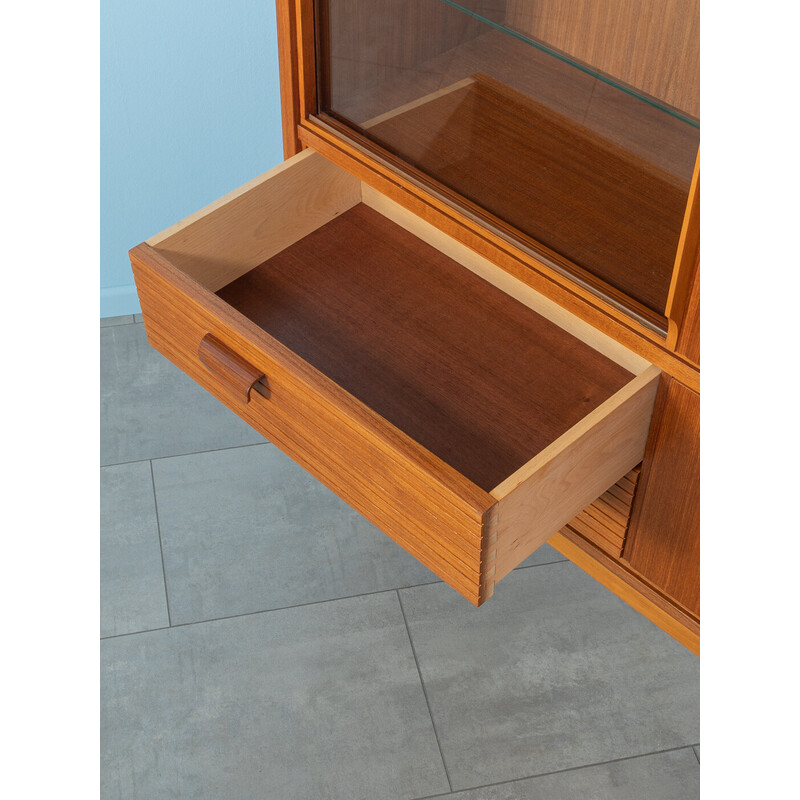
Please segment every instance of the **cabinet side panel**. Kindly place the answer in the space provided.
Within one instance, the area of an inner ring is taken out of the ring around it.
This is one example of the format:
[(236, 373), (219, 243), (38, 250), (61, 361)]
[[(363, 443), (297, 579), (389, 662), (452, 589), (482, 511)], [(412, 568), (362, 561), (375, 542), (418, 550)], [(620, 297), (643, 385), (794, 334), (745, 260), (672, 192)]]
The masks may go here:
[(301, 120), (300, 109), (300, 95), (296, 12), (294, 0), (276, 0), (277, 33), (280, 83), (282, 125), (284, 157), (287, 159), (303, 150), (304, 146), (298, 137), (297, 128)]
[(699, 365), (700, 361), (700, 265), (698, 259), (691, 283), (686, 308), (680, 331), (677, 338), (676, 352)]
[(662, 378), (645, 456), (639, 490), (634, 501), (631, 523), (625, 548), (624, 557), (634, 569), (694, 614), (699, 615), (699, 452), (699, 395), (672, 379)]

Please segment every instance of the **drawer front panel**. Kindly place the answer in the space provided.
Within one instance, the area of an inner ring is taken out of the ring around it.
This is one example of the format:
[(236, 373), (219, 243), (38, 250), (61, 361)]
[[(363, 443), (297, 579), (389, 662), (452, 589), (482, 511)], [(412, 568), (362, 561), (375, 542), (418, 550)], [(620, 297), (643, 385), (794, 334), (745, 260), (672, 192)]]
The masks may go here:
[[(131, 252), (135, 277), (150, 343), (217, 398), (476, 605), (484, 599), (481, 588), (482, 536), (485, 517), (495, 500), (427, 452), (417, 448), (384, 421), (372, 419), (371, 413), (346, 393), (326, 385), (326, 380), (262, 331), (250, 329), (250, 323), (170, 265), (146, 244)], [(217, 350), (200, 358), (209, 333), (225, 352), (231, 350), (237, 376), (252, 366), (254, 379), (263, 371), (266, 379), (244, 386), (218, 366)]]

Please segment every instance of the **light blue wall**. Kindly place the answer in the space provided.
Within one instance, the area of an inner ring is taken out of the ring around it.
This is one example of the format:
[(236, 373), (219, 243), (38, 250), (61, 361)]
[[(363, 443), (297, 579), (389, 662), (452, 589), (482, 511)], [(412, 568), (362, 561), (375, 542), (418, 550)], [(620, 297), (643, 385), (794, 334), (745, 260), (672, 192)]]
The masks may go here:
[(103, 0), (101, 12), (101, 317), (128, 314), (140, 311), (127, 255), (130, 248), (282, 161), (275, 4), (267, 0)]

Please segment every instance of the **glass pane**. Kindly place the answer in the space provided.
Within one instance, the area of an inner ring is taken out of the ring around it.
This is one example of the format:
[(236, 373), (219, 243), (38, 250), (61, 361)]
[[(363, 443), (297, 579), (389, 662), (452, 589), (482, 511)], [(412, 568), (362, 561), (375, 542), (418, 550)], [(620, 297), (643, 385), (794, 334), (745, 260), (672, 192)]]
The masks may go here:
[(317, 4), (319, 111), (356, 131), (435, 182), (434, 186), (500, 231), (522, 241), (608, 297), (643, 313), (663, 314), (699, 140), (699, 39), (698, 0), (388, 0), (321, 0)]

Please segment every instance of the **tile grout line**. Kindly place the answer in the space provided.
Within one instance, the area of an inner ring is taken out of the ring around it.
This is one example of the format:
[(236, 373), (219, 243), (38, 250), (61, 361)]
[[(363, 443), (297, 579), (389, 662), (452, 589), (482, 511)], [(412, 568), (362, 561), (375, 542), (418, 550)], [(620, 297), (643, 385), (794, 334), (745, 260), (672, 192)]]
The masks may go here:
[(174, 626), (169, 625), (160, 627), (144, 629), (139, 631), (132, 631), (124, 633), (99, 637), (101, 642), (106, 641), (149, 633), (170, 630), (175, 627), (181, 627), (180, 625)]
[(444, 793), (414, 798), (412, 800), (435, 800), (448, 797), (452, 794), (502, 786), (543, 777), (612, 764), (688, 749), (695, 750), (691, 744), (622, 757), (605, 761), (590, 763), (547, 772), (534, 774), (513, 779), (459, 789), (458, 792)]
[(153, 462), (149, 460), (155, 512), (159, 542), (160, 553), (162, 564), (162, 574), (164, 583), (165, 595), (165, 599), (168, 618), (168, 628), (172, 627), (171, 615), (168, 591), (166, 571), (163, 551), (163, 547), (157, 497), (155, 485)]
[(119, 462), (101, 463), (100, 468), (115, 466), (120, 466), (138, 463), (145, 461), (165, 460), (165, 459), (219, 452), (250, 447), (255, 447), (267, 444), (277, 447), (275, 444), (265, 439), (264, 441), (232, 446), (209, 449), (205, 450), (146, 458), (136, 459), (123, 462)]
[(555, 564), (567, 562), (570, 560), (564, 557), (558, 560), (544, 562), (542, 563), (532, 564), (524, 566), (520, 565), (514, 568), (511, 572), (519, 571), (542, 566), (549, 566)]
[(127, 322), (121, 322), (109, 323), (105, 325), (101, 324), (103, 319), (113, 319), (113, 317), (100, 318), (101, 320), (100, 328), (121, 327), (127, 325), (137, 324), (136, 320), (134, 319), (134, 315), (119, 315), (122, 316), (131, 316), (131, 320)]
[[(290, 605), (252, 611), (212, 618), (172, 624), (167, 627), (154, 628), (101, 637), (101, 640), (105, 640), (137, 635), (166, 630), (228, 620), (295, 609), (370, 596), (398, 592), (397, 587), (350, 595), (329, 598)], [(410, 589), (443, 583), (442, 581), (439, 580), (424, 584), (418, 584), (400, 588), (404, 589)]]
[(421, 671), (418, 659), (400, 595), (399, 589), (395, 589), (395, 593), (398, 601), (415, 663), (420, 683), (432, 725), (432, 727), (450, 792), (453, 793), (453, 786), (446, 763), (442, 747), (436, 727), (427, 693)]
[[(169, 626), (152, 628), (100, 637), (104, 640), (150, 633), (173, 628), (184, 627), (245, 617), (317, 605), (329, 602), (335, 602), (391, 592), (396, 592), (437, 585), (447, 585), (440, 579), (432, 581), (399, 587), (380, 589), (370, 592), (364, 592), (285, 606), (279, 606), (223, 616), (178, 623), (170, 622)], [(563, 563), (570, 561), (566, 559), (562, 561), (549, 562), (542, 564), (536, 564), (515, 568), (520, 570)], [(163, 550), (162, 551), (162, 570), (164, 569)], [(159, 527), (159, 540), (161, 545), (160, 536), (160, 524)], [(151, 476), (152, 474), (152, 461), (151, 463)], [(131, 463), (142, 463), (140, 462), (127, 462)], [(166, 587), (166, 575), (164, 579)]]

